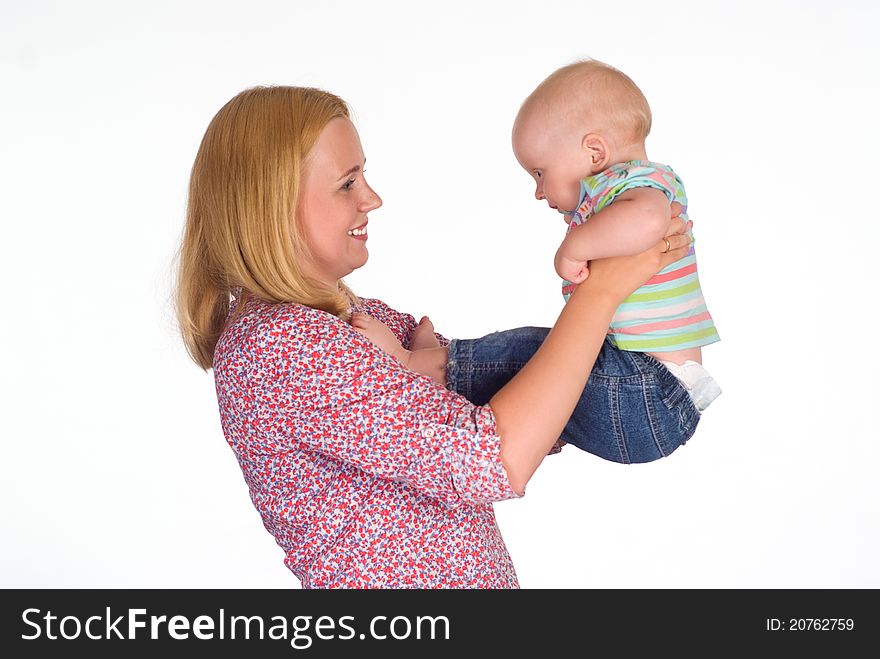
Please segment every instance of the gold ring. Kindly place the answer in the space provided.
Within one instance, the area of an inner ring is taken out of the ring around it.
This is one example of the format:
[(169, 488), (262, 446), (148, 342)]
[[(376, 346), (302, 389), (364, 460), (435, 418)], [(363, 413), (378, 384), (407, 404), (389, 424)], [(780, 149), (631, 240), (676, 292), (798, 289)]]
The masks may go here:
[(668, 238), (664, 238), (665, 243), (667, 247), (660, 253), (666, 253), (670, 251), (671, 247), (670, 240), (669, 242)]

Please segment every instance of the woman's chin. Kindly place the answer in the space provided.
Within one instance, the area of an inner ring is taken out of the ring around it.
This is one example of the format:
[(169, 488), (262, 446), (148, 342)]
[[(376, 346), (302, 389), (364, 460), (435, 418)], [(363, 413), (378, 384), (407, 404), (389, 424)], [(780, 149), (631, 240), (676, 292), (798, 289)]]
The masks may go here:
[(348, 274), (362, 267), (367, 263), (369, 256), (368, 250), (363, 246), (362, 253), (357, 256), (358, 257), (353, 258), (350, 264), (350, 270)]

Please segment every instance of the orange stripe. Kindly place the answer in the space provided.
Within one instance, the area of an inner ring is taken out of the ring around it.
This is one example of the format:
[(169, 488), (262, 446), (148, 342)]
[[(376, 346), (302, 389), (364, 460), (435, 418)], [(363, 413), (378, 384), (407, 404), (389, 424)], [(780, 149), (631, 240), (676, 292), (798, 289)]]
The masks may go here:
[(711, 320), (710, 312), (706, 311), (699, 314), (687, 318), (649, 323), (623, 328), (613, 327), (613, 332), (617, 334), (641, 334), (659, 330), (675, 328), (698, 323), (707, 320)]
[(671, 272), (662, 274), (658, 274), (647, 281), (645, 285), (649, 285), (662, 283), (686, 276), (695, 272), (697, 268), (696, 263), (692, 263), (692, 264)]

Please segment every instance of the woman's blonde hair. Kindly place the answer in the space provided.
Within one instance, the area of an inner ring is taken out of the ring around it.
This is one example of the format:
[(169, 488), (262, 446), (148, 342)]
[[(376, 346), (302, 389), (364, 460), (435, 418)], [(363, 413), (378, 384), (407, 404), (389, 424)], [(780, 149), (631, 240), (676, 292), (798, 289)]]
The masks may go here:
[(336, 117), (349, 117), (348, 105), (340, 98), (321, 89), (283, 86), (247, 88), (226, 103), (212, 119), (201, 142), (191, 171), (185, 229), (178, 257), (177, 312), (180, 329), (189, 354), (205, 371), (212, 366), (214, 349), (226, 321), (232, 291), (240, 287), (245, 295), (252, 295), (274, 303), (298, 303), (346, 318), (354, 294), (341, 282), (333, 289), (304, 275), (300, 264), (308, 251), (297, 213), (305, 160), (325, 126)]

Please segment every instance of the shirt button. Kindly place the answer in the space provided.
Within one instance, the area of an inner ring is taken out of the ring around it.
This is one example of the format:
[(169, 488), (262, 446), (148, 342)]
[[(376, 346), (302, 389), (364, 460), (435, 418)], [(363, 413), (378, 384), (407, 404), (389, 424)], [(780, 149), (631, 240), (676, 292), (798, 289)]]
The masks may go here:
[(421, 433), (423, 437), (428, 438), (433, 438), (435, 435), (435, 430), (432, 428), (428, 427), (423, 429), (422, 429)]

